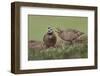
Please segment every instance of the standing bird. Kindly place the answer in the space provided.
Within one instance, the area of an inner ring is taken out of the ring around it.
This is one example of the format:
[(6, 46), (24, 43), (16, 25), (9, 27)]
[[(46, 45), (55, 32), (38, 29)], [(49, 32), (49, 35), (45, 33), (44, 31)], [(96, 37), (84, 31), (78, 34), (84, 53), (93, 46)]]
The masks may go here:
[(57, 31), (56, 31), (58, 35), (62, 40), (67, 41), (71, 44), (74, 43), (72, 42), (76, 40), (74, 39), (76, 39), (80, 36), (84, 34), (84, 33), (77, 30), (71, 29), (64, 30), (57, 28)]
[(46, 47), (47, 48), (51, 47), (55, 47), (55, 46), (57, 39), (55, 34), (54, 33), (53, 29), (50, 27), (48, 27), (48, 32), (45, 34), (43, 38), (44, 44)]

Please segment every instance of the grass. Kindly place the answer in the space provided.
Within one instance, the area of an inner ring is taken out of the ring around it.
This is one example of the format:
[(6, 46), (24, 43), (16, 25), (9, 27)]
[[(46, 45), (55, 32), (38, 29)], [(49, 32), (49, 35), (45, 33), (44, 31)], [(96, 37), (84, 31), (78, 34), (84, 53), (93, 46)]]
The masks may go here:
[(57, 59), (70, 59), (83, 58), (87, 58), (88, 57), (87, 53), (88, 55), (87, 48), (88, 48), (86, 44), (74, 44), (72, 45), (64, 45), (63, 47), (55, 48), (51, 48), (40, 50), (36, 50), (29, 48), (28, 57), (29, 55), (28, 60), (44, 60)]

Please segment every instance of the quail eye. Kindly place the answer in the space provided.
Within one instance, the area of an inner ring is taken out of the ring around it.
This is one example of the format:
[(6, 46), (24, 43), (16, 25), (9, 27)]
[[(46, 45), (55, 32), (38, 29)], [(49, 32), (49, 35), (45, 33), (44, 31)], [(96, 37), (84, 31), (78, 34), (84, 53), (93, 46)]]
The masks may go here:
[(47, 28), (50, 29), (50, 27)]

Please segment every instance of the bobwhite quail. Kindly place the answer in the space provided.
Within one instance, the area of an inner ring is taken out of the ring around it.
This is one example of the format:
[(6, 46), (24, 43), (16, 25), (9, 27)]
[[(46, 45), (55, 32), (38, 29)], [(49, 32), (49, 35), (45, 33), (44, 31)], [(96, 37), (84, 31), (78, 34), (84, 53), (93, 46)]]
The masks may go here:
[(74, 40), (75, 42), (75, 38), (76, 39), (80, 36), (84, 34), (84, 33), (77, 30), (71, 29), (64, 30), (57, 28), (57, 31), (56, 31), (58, 35), (62, 40), (70, 42), (70, 44), (72, 44)]
[(55, 46), (57, 39), (55, 34), (54, 33), (53, 29), (50, 27), (48, 27), (48, 32), (44, 35), (43, 40), (44, 44), (46, 47), (47, 48), (51, 47), (55, 47)]

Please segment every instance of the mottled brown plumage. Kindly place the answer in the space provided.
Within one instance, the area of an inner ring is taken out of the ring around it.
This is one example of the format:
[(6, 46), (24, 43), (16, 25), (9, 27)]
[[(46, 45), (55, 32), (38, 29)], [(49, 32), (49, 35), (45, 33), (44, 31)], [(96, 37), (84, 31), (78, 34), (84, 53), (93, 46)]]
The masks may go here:
[(56, 36), (51, 28), (48, 28), (48, 32), (45, 34), (43, 38), (44, 44), (47, 48), (51, 47), (55, 47), (55, 45), (57, 40)]
[(84, 34), (81, 35), (74, 40), (73, 39), (73, 43), (87, 43), (87, 36)]
[(74, 43), (77, 38), (77, 42), (78, 41), (82, 39), (82, 36), (81, 39), (78, 39), (80, 36), (84, 34), (84, 33), (77, 30), (71, 29), (64, 30), (57, 28), (57, 32), (59, 37), (63, 40), (65, 41), (69, 41), (71, 44), (74, 40)]

